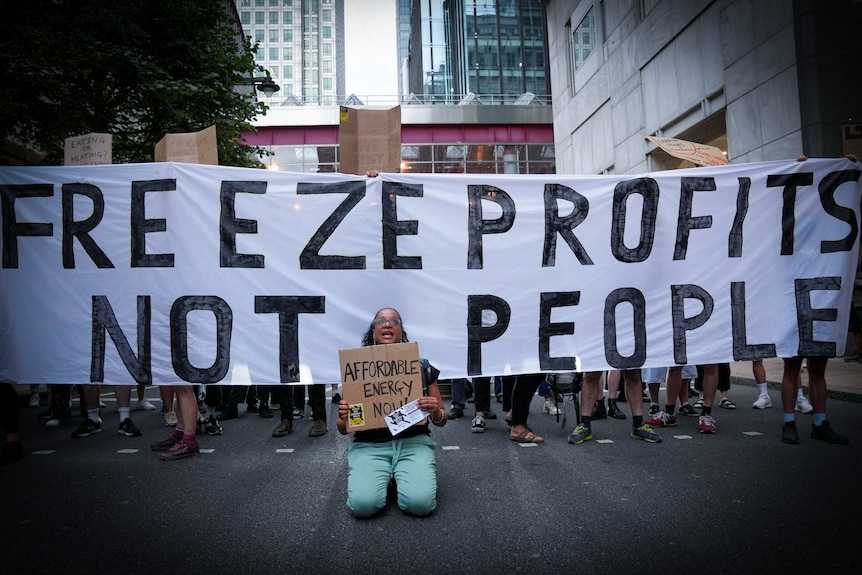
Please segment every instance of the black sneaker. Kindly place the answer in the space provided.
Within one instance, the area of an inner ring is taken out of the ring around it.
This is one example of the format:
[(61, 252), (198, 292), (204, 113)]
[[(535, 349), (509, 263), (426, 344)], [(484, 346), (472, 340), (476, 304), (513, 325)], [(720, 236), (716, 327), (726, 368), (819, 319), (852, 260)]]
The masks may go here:
[(493, 412), (489, 410), (484, 411), (484, 419), (489, 420), (494, 420), (498, 418), (498, 416)]
[(216, 414), (216, 417), (220, 420), (224, 420), (235, 419), (239, 417), (238, 408), (236, 404), (228, 404), (223, 411)]
[(304, 415), (304, 410), (298, 408), (294, 408), (292, 414), (292, 418), (295, 420), (299, 420), (303, 419)]
[(829, 421), (823, 421), (821, 425), (819, 426), (812, 425), (810, 437), (814, 439), (822, 440), (830, 443), (839, 444), (849, 444), (849, 439), (845, 436), (841, 435), (833, 431), (830, 426)]
[(698, 411), (693, 408), (690, 404), (687, 403), (679, 407), (679, 414), (690, 417), (697, 417), (700, 415)]
[(341, 396), (337, 391), (336, 393), (334, 393), (331, 400), (332, 404), (336, 404), (336, 405), (340, 403), (342, 397)]
[(72, 432), (71, 437), (74, 438), (83, 438), (101, 432), (101, 422), (96, 422), (88, 418), (80, 424), (76, 430)]
[(211, 416), (206, 420), (205, 427), (205, 431), (209, 436), (223, 435), (223, 430), (215, 416)]
[(118, 434), (127, 436), (128, 437), (134, 437), (141, 436), (141, 432), (139, 428), (133, 423), (131, 419), (127, 417), (119, 424)]
[(196, 457), (201, 453), (198, 444), (190, 445), (181, 440), (168, 450), (158, 453), (158, 458), (163, 461), (169, 461)]
[(649, 415), (652, 416), (658, 414), (661, 410), (660, 406), (657, 404), (651, 404), (649, 408)]
[(463, 417), (464, 413), (462, 407), (456, 405), (452, 405), (448, 412), (448, 419), (457, 419)]
[(789, 444), (799, 444), (799, 438), (797, 428), (795, 421), (788, 421), (783, 424), (782, 433), (782, 442)]
[(605, 419), (607, 418), (607, 413), (605, 405), (604, 400), (599, 400), (595, 403), (591, 418), (592, 420)]

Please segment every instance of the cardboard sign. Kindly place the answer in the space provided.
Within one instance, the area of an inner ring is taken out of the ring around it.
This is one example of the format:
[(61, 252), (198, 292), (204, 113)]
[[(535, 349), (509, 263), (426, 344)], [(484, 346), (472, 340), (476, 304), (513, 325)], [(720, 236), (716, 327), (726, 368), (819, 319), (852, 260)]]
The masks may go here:
[(661, 149), (670, 155), (677, 158), (690, 161), (699, 166), (714, 166), (725, 165), (729, 163), (727, 159), (719, 148), (712, 146), (671, 138), (650, 136), (646, 137)]
[(214, 125), (198, 132), (192, 133), (183, 133), (167, 134), (156, 144), (154, 157), (156, 162), (175, 162), (218, 165), (218, 158), (216, 138), (216, 128)]
[(83, 135), (71, 137), (65, 140), (64, 153), (64, 165), (68, 166), (77, 165), (103, 165), (112, 163), (112, 135), (103, 133), (90, 133)]
[(862, 159), (862, 124), (858, 124), (854, 125), (844, 125), (841, 127), (842, 143), (842, 155), (853, 155), (858, 159)]
[(339, 172), (349, 174), (364, 175), (371, 170), (394, 173), (400, 171), (401, 153), (401, 111), (399, 105), (389, 109), (356, 108), (341, 105), (339, 128)]
[(381, 428), (387, 427), (386, 416), (403, 406), (422, 396), (422, 380), (418, 344), (413, 342), (395, 344), (370, 346), (339, 351), (343, 397), (348, 404), (350, 412), (347, 423), (348, 432)]

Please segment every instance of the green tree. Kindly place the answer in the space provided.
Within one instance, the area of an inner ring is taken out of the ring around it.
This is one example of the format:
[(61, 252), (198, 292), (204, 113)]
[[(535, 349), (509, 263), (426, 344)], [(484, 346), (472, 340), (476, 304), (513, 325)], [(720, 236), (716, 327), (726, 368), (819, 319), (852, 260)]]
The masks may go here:
[(240, 38), (238, 25), (231, 16), (232, 2), (223, 0), (0, 0), (3, 30), (0, 36), (0, 140), (9, 140), (35, 148), (45, 155), (44, 164), (62, 164), (64, 139), (92, 132), (112, 133), (114, 163), (153, 162), (154, 145), (167, 133), (195, 132), (214, 124), (217, 130), (219, 159), (221, 165), (256, 166), (254, 155), (264, 150), (241, 142), (242, 130), (252, 130), (251, 121), (266, 110), (265, 104), (256, 102), (245, 78), (262, 75), (254, 62), (255, 47)]

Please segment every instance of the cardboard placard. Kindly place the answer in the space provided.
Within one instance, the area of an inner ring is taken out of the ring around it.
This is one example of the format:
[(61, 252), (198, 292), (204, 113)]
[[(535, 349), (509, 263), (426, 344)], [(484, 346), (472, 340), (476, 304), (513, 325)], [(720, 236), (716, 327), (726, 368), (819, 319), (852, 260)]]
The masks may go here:
[(727, 159), (719, 148), (712, 146), (671, 138), (667, 138), (651, 136), (646, 137), (661, 149), (670, 155), (677, 158), (690, 161), (699, 166), (712, 166), (725, 165), (729, 163)]
[(844, 125), (841, 127), (842, 145), (842, 155), (853, 155), (858, 159), (862, 159), (862, 124)]
[(422, 378), (418, 346), (416, 342), (369, 346), (358, 348), (339, 350), (343, 399), (347, 402), (350, 410), (347, 423), (347, 431), (367, 430), (387, 427), (386, 416), (401, 407), (422, 396)]
[(77, 165), (103, 165), (112, 163), (112, 135), (105, 133), (90, 133), (88, 134), (66, 138), (64, 149), (64, 165), (68, 166)]
[(371, 170), (394, 173), (400, 171), (401, 153), (401, 106), (385, 109), (357, 108), (341, 105), (339, 119), (339, 172), (349, 174), (364, 175)]
[(154, 158), (156, 162), (175, 162), (218, 165), (217, 140), (216, 127), (213, 125), (198, 132), (166, 134), (155, 146)]

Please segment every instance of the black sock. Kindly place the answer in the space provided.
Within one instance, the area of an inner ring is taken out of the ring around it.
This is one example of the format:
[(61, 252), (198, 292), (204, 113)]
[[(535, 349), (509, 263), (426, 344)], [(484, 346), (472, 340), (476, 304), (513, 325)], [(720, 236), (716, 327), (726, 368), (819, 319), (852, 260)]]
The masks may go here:
[(636, 429), (642, 426), (643, 424), (643, 416), (641, 415), (639, 416), (632, 416), (632, 424), (634, 429)]
[(589, 429), (591, 429), (591, 416), (586, 415), (582, 415), (581, 418), (581, 424), (588, 428)]

